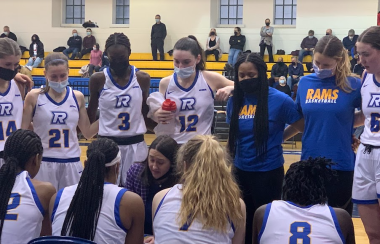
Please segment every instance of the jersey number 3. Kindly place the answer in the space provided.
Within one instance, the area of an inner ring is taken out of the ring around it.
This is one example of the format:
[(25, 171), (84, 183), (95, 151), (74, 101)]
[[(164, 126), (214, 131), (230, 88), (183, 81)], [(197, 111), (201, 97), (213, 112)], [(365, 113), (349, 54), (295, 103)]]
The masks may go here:
[(371, 131), (372, 133), (376, 133), (380, 131), (380, 114), (378, 113), (372, 113), (371, 116)]
[(310, 244), (311, 242), (311, 240), (309, 236), (311, 233), (311, 226), (309, 223), (305, 222), (295, 222), (290, 225), (290, 232), (292, 235), (289, 239), (289, 244), (301, 244), (299, 243), (306, 244)]
[[(11, 195), (9, 199), (8, 207), (7, 208), (7, 212), (10, 210), (16, 209), (20, 204), (21, 197), (19, 193), (11, 193)], [(10, 220), (17, 221), (18, 215), (19, 214), (9, 214), (7, 213), (5, 216), (5, 220)]]

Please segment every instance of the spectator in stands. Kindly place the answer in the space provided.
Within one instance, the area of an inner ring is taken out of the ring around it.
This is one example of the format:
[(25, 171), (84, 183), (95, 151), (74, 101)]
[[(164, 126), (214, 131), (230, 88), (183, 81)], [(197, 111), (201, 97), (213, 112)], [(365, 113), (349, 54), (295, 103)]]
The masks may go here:
[(307, 37), (304, 38), (301, 44), (301, 49), (299, 53), (299, 62), (302, 63), (303, 61), (304, 56), (309, 55), (313, 57), (313, 52), (318, 40), (314, 35), (314, 31), (312, 30), (310, 30)]
[(219, 57), (222, 55), (222, 51), (220, 48), (220, 39), (217, 35), (216, 30), (214, 27), (210, 32), (207, 40), (206, 45), (205, 55), (207, 56), (211, 54), (214, 54), (216, 62), (217, 61), (219, 61)]
[(304, 77), (304, 70), (303, 65), (297, 62), (297, 58), (296, 57), (292, 57), (291, 61), (293, 62), (289, 65), (288, 74), (289, 72), (289, 76), (287, 79), (287, 83), (290, 88), (291, 90), (293, 86), (293, 85), (299, 82), (300, 79), (303, 75)]
[(279, 80), (279, 86), (278, 84), (275, 88), (280, 91), (290, 96), (291, 96), (291, 91), (289, 87), (286, 83), (286, 78), (283, 76), (281, 76)]
[(164, 38), (165, 40), (167, 34), (166, 25), (161, 22), (161, 17), (158, 13), (155, 17), (155, 23), (152, 27), (151, 34), (151, 45), (153, 60), (157, 62), (157, 48), (160, 54), (160, 59), (161, 61), (165, 60), (164, 55)]
[(93, 73), (95, 69), (95, 73), (96, 71), (97, 73), (102, 66), (102, 51), (100, 51), (99, 45), (97, 42), (94, 46), (93, 44), (93, 49), (91, 52), (90, 58), (89, 71), (88, 70), (90, 77)]
[(260, 32), (261, 38), (260, 45), (260, 56), (264, 58), (265, 47), (266, 48), (267, 48), (269, 56), (269, 62), (272, 63), (274, 62), (273, 57), (273, 52), (272, 48), (273, 44), (272, 38), (274, 30), (274, 28), (270, 26), (270, 20), (269, 18), (265, 20), (265, 26), (262, 27)]
[(306, 64), (306, 68), (309, 74), (310, 73), (315, 73), (313, 65), (313, 62), (307, 62)]
[(177, 153), (178, 145), (176, 141), (167, 135), (161, 135), (154, 140), (150, 146), (149, 149), (148, 155), (145, 161), (132, 164), (131, 168), (128, 170), (126, 188), (142, 197), (145, 207), (145, 221), (144, 234), (153, 235), (152, 224), (152, 207), (153, 197), (160, 191), (174, 186), (178, 182), (178, 178), (175, 172), (176, 163), (175, 158)]
[(75, 28), (72, 32), (72, 37), (71, 37), (68, 39), (67, 44), (69, 47), (69, 48), (64, 50), (63, 53), (63, 54), (69, 58), (69, 54), (72, 53), (70, 60), (74, 60), (77, 55), (77, 53), (81, 50), (82, 44), (82, 39), (78, 34), (76, 29)]
[(359, 75), (361, 78), (365, 69), (362, 65), (360, 59), (358, 59), (357, 62), (358, 63), (354, 65), (353, 69), (353, 73)]
[(380, 10), (377, 15), (377, 26), (380, 26)]
[(4, 26), (3, 32), (0, 37), (1, 38), (7, 37), (17, 42), (17, 36), (12, 32), (11, 32), (9, 27), (8, 26)]
[(102, 65), (100, 69), (99, 70), (99, 71), (103, 71), (104, 69), (109, 67), (110, 65), (108, 56), (106, 52), (107, 51), (104, 51), (102, 57)]
[(89, 28), (87, 28), (86, 33), (87, 36), (83, 38), (83, 48), (80, 53), (79, 51), (78, 54), (78, 58), (81, 59), (83, 55), (87, 54), (92, 52), (93, 48), (96, 44), (96, 39), (92, 34), (92, 30)]
[(287, 77), (288, 72), (288, 68), (286, 64), (284, 64), (283, 60), (284, 59), (280, 56), (277, 63), (273, 65), (271, 72), (271, 78), (268, 79), (269, 86), (274, 87), (277, 85), (280, 77), (283, 76)]
[(355, 31), (352, 29), (350, 29), (347, 36), (343, 39), (343, 44), (344, 48), (350, 52), (351, 52), (352, 48), (354, 48), (355, 45), (359, 36), (357, 35), (355, 35)]
[(29, 49), (29, 53), (30, 57), (27, 64), (26, 65), (26, 69), (27, 67), (30, 71), (34, 68), (37, 68), (40, 64), (44, 58), (44, 46), (42, 42), (40, 40), (38, 35), (34, 34), (32, 37), (32, 42), (30, 45)]
[(247, 38), (243, 35), (241, 35), (241, 28), (239, 27), (235, 27), (234, 30), (234, 35), (230, 37), (229, 42), (230, 45), (230, 49), (228, 59), (228, 64), (231, 66), (235, 65), (238, 56), (243, 50), (245, 45), (246, 39)]
[(332, 33), (332, 29), (327, 29), (326, 31), (326, 35), (334, 35)]

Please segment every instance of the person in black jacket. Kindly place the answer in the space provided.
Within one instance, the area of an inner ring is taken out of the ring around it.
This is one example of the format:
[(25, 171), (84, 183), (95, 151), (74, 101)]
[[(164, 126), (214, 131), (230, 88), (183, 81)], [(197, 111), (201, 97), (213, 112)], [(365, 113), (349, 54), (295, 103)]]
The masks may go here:
[(160, 60), (163, 61), (164, 59), (164, 40), (167, 34), (166, 27), (161, 21), (161, 16), (156, 14), (155, 19), (156, 23), (152, 26), (151, 35), (151, 44), (153, 60), (157, 62), (157, 48), (160, 54)]
[(42, 42), (40, 40), (38, 35), (34, 34), (31, 39), (32, 42), (31, 43), (29, 49), (29, 53), (30, 57), (25, 67), (31, 70), (38, 67), (44, 58), (44, 46)]
[(81, 50), (82, 46), (82, 38), (78, 35), (77, 30), (73, 29), (72, 34), (73, 36), (68, 39), (67, 44), (69, 47), (69, 48), (63, 51), (63, 54), (67, 56), (69, 58), (68, 54), (72, 53), (72, 54), (70, 59), (73, 60), (76, 58), (78, 52)]
[(289, 87), (286, 82), (286, 78), (283, 76), (281, 76), (279, 80), (279, 85), (278, 85), (274, 88), (276, 89), (290, 96), (288, 97), (291, 97), (291, 91)]
[(228, 59), (228, 64), (232, 66), (236, 63), (238, 55), (243, 51), (245, 45), (246, 39), (244, 35), (241, 35), (241, 31), (240, 27), (235, 27), (234, 30), (234, 36), (231, 36), (229, 41), (230, 47), (230, 49)]
[(283, 62), (283, 58), (279, 56), (278, 61), (275, 65), (273, 65), (271, 72), (271, 78), (269, 79), (274, 79), (274, 82), (278, 82), (280, 77), (283, 76), (286, 78), (288, 74), (288, 69), (287, 65)]
[(4, 26), (3, 32), (4, 31), (1, 35), (0, 38), (4, 38), (6, 37), (11, 39), (17, 42), (17, 38), (15, 34), (12, 32), (10, 32), (10, 28), (8, 26)]

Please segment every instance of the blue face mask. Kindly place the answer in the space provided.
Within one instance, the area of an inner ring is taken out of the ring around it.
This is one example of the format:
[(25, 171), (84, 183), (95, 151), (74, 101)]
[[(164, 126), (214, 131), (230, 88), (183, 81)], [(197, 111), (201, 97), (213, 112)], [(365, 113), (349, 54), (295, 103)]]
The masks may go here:
[(311, 39), (315, 37), (313, 36), (307, 36)]
[(49, 87), (51, 88), (58, 93), (62, 93), (66, 90), (65, 89), (69, 84), (68, 80), (66, 80), (61, 82), (49, 81), (48, 84), (49, 82)]
[(77, 33), (73, 33), (73, 36), (76, 37), (79, 35)]
[(159, 23), (160, 21), (160, 19), (155, 19), (156, 23)]
[(195, 71), (195, 70), (194, 66), (189, 66), (191, 67), (182, 68), (174, 67), (174, 70), (178, 77), (182, 78), (180, 79), (185, 79), (190, 77)]
[(89, 37), (92, 33), (91, 32), (87, 32), (87, 34)]
[(280, 84), (284, 84), (285, 82), (285, 80), (281, 79), (279, 81)]
[(335, 68), (331, 69), (319, 69), (318, 66), (317, 67), (313, 61), (313, 68), (315, 73), (317, 77), (321, 79), (325, 79), (333, 76), (333, 70), (335, 70)]

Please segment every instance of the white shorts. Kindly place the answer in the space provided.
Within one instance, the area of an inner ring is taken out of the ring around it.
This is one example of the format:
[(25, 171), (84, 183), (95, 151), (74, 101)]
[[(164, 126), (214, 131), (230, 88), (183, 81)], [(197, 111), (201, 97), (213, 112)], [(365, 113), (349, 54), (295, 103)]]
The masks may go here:
[(80, 161), (76, 162), (63, 163), (55, 162), (50, 162), (42, 161), (39, 171), (34, 178), (35, 179), (40, 181), (49, 182), (55, 187), (57, 191), (65, 187), (73, 185), (78, 184), (82, 173), (83, 169), (82, 163)]
[(142, 142), (130, 145), (119, 145), (119, 149), (121, 154), (121, 163), (119, 173), (118, 183), (116, 184), (121, 184), (122, 186), (126, 186), (126, 183), (127, 173), (132, 164), (136, 162), (142, 162), (146, 160), (148, 153), (148, 148), (145, 142), (145, 141)]
[(362, 204), (378, 204), (378, 200), (380, 197), (380, 148), (373, 148), (370, 153), (366, 152), (364, 153), (366, 147), (362, 144), (360, 144), (356, 156), (356, 162), (354, 172), (353, 191), (352, 195), (352, 199), (353, 203)]

